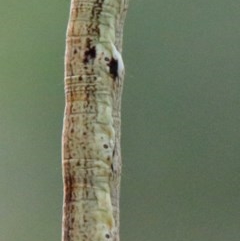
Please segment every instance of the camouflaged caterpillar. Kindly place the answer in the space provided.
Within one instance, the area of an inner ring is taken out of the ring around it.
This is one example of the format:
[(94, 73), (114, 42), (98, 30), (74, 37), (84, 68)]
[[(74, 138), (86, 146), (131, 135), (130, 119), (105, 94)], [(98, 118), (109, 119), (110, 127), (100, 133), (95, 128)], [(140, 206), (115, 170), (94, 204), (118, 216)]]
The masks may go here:
[(119, 241), (119, 196), (121, 165), (120, 140), (120, 118), (121, 98), (124, 75), (124, 65), (121, 55), (123, 26), (128, 4), (127, 0), (71, 0), (70, 14), (67, 32), (65, 59), (65, 108), (62, 139), (62, 157), (64, 192), (62, 237), (62, 241)]

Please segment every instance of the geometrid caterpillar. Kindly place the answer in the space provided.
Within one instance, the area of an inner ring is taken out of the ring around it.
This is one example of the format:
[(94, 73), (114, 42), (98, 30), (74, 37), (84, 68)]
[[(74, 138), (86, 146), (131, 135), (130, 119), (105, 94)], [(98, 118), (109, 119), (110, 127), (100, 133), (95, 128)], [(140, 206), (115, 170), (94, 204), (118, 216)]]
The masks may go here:
[(121, 98), (124, 74), (124, 67), (121, 55), (122, 32), (127, 6), (127, 0), (72, 0), (67, 33), (65, 59), (65, 108), (62, 141), (62, 156), (64, 191), (63, 216), (62, 241), (119, 241), (119, 196), (121, 165), (120, 140), (120, 118)]

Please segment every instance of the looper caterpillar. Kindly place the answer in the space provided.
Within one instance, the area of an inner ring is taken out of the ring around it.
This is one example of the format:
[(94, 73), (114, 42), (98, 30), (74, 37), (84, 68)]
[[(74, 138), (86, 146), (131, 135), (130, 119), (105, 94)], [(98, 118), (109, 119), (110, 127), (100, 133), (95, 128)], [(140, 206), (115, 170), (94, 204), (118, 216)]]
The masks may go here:
[(120, 140), (120, 119), (121, 97), (124, 74), (124, 67), (121, 55), (123, 26), (127, 9), (128, 0), (71, 0), (70, 15), (67, 30), (65, 60), (65, 108), (62, 141), (62, 159), (64, 190), (62, 241), (119, 241), (119, 196), (121, 165)]

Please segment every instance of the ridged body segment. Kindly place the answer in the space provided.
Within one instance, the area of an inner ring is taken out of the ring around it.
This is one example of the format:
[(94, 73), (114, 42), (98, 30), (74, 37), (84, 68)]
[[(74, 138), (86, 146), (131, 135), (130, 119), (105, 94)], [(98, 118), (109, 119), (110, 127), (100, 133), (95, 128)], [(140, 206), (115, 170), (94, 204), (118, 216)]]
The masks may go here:
[(121, 56), (122, 31), (124, 18), (126, 13), (127, 2), (123, 0), (72, 0), (67, 33), (65, 59), (65, 108), (62, 145), (62, 153), (64, 192), (63, 219), (62, 241), (117, 241), (119, 225), (119, 195), (121, 166), (120, 145), (120, 115), (121, 99), (124, 71), (124, 67)]

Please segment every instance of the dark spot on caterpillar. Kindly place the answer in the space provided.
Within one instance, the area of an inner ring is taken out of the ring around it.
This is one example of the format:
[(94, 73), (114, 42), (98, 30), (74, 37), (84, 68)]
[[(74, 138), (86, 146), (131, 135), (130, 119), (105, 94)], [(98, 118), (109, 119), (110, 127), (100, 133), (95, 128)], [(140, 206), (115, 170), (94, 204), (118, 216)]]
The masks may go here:
[(114, 80), (116, 80), (116, 79), (118, 76), (118, 61), (113, 58), (111, 58), (111, 59), (108, 65), (109, 65), (110, 71), (110, 73)]
[(113, 164), (111, 164), (111, 169), (113, 173), (114, 171)]
[(74, 54), (78, 53), (77, 52), (77, 49), (74, 49)]
[(107, 57), (105, 57), (104, 60), (108, 62), (111, 60)]
[(87, 50), (85, 52), (85, 56), (83, 61), (85, 65), (86, 64), (90, 61), (90, 60), (95, 58), (96, 56), (96, 49), (94, 45), (93, 47), (91, 47)]
[(112, 155), (114, 158), (115, 154), (115, 147), (114, 147)]
[(105, 144), (102, 146), (106, 149), (109, 147), (107, 146), (109, 145)]
[(108, 239), (111, 237), (109, 236), (111, 235), (107, 234), (104, 236)]

